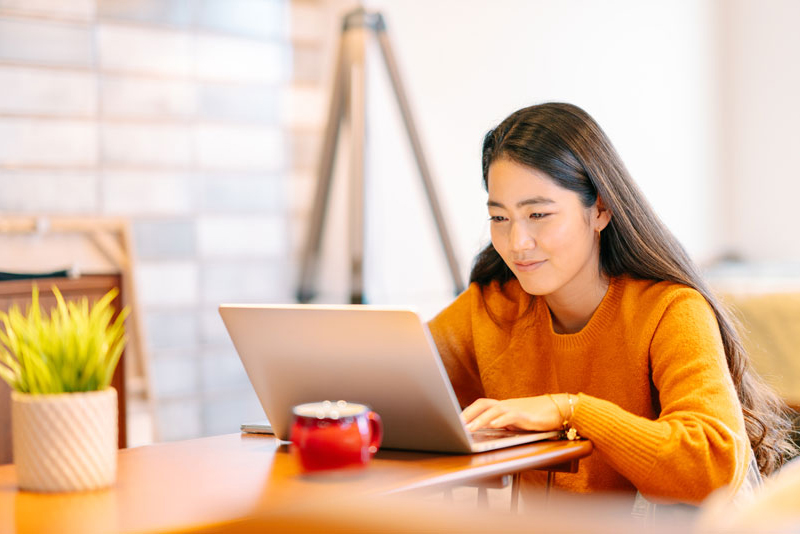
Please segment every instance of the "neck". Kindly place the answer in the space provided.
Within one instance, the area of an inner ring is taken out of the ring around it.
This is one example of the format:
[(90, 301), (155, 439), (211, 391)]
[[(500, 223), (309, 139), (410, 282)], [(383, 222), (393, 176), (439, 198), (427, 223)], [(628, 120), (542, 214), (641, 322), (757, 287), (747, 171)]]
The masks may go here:
[(575, 280), (568, 286), (557, 292), (544, 297), (552, 316), (555, 333), (568, 334), (579, 332), (586, 326), (604, 298), (609, 286), (609, 279), (599, 273), (599, 269), (594, 272), (594, 276), (589, 276), (584, 280)]

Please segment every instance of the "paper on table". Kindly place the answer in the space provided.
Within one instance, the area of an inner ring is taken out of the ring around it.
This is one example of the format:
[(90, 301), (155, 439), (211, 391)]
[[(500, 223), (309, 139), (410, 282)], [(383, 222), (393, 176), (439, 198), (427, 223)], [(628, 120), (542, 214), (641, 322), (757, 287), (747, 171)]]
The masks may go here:
[(274, 434), (271, 424), (268, 420), (264, 419), (259, 421), (247, 423), (242, 423), (240, 427), (241, 431), (246, 433), (269, 434)]

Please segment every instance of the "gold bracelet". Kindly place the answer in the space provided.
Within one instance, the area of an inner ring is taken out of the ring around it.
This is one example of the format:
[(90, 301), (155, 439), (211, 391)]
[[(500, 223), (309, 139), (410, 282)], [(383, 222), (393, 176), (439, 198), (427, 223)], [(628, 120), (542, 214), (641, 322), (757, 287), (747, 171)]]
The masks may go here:
[(569, 425), (569, 428), (566, 433), (567, 440), (574, 440), (579, 438), (577, 431), (570, 423), (574, 416), (574, 405), (571, 394), (567, 394), (570, 408), (570, 415), (569, 420), (565, 420), (564, 424), (565, 428)]
[(547, 395), (554, 404), (560, 417), (562, 421), (561, 425), (562, 427), (562, 433), (567, 433), (568, 421), (564, 416), (562, 412), (558, 403), (551, 394), (548, 393)]

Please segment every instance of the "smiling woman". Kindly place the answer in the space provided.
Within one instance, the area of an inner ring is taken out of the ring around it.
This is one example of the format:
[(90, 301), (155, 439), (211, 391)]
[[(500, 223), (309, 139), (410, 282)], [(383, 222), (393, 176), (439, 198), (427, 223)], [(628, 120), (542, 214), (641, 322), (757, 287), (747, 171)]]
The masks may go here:
[[(777, 468), (792, 449), (787, 437), (788, 425), (781, 402), (754, 374), (727, 312), (717, 301), (684, 250), (642, 196), (604, 132), (586, 112), (574, 105), (551, 103), (518, 110), (485, 136), (483, 148), (483, 179), (487, 189), (492, 241), (476, 258), (469, 288), (429, 324), (470, 429), (506, 427), (527, 430), (563, 429), (571, 440), (578, 434), (593, 441), (597, 453), (582, 463), (579, 473), (557, 475), (555, 486), (576, 493), (604, 491), (639, 493), (669, 502), (697, 504), (722, 486), (733, 497)], [(525, 474), (528, 488), (543, 484), (542, 474)]]
[(562, 333), (579, 331), (586, 323), (607, 289), (607, 281), (599, 280), (599, 232), (607, 226), (611, 214), (598, 203), (585, 208), (577, 194), (558, 185), (543, 173), (505, 157), (497, 160), (489, 169), (488, 189), (489, 195), (488, 205), (491, 223), (491, 238), (495, 249), (528, 295), (547, 295), (548, 304), (553, 314), (556, 331)]

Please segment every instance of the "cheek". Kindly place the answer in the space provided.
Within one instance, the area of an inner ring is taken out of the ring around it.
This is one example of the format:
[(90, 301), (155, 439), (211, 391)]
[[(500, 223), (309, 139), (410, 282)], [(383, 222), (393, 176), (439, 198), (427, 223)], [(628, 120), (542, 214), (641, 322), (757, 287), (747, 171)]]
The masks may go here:
[(502, 236), (502, 232), (493, 224), (490, 228), (490, 236), (492, 244), (497, 252), (502, 256), (506, 255), (505, 254), (505, 241)]
[(591, 232), (587, 233), (587, 228), (583, 225), (560, 225), (549, 228), (547, 232), (543, 232), (538, 241), (539, 246), (550, 253), (561, 257), (576, 258), (583, 256), (591, 249)]

